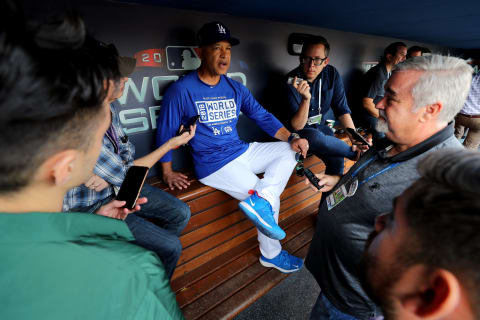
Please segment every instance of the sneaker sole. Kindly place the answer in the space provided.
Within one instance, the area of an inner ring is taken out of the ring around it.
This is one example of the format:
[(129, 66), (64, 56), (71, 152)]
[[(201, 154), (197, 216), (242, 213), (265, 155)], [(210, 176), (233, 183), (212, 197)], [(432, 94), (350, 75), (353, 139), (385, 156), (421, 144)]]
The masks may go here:
[(296, 269), (289, 270), (283, 269), (271, 263), (264, 261), (260, 258), (259, 257), (260, 264), (265, 267), (269, 267), (274, 268), (278, 270), (283, 273), (292, 273), (297, 271), (301, 269), (303, 265)]
[(266, 228), (264, 224), (268, 225), (249, 204), (243, 201), (239, 203), (239, 207), (261, 232), (268, 237), (272, 239), (279, 240), (280, 240), (284, 239), (286, 235), (284, 231), (282, 229), (278, 227), (282, 233), (274, 233), (274, 231)]

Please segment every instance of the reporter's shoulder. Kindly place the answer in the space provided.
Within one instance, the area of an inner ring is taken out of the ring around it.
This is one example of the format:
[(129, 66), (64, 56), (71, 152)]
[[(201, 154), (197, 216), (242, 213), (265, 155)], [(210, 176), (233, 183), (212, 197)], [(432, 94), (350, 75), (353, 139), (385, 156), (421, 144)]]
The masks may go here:
[(170, 287), (168, 276), (162, 263), (158, 256), (153, 252), (128, 242), (123, 242), (115, 246), (106, 246), (102, 248), (104, 252), (97, 252), (102, 255), (104, 265), (97, 265), (97, 269), (106, 270), (113, 273), (110, 278), (118, 280), (112, 286), (127, 289), (135, 288), (134, 292), (130, 292), (130, 301), (133, 305), (139, 307), (134, 319), (150, 319), (149, 312), (155, 309), (155, 314), (162, 314), (162, 319), (182, 319), (181, 312), (176, 301), (175, 296)]
[(129, 319), (133, 320), (140, 319), (183, 319), (182, 314), (170, 285), (170, 281), (165, 271), (163, 264), (155, 253), (130, 243), (124, 243), (121, 248), (116, 248), (116, 253), (110, 253), (103, 268), (100, 266), (96, 266), (98, 269), (107, 270), (116, 274), (112, 276), (112, 280), (118, 279), (111, 282), (111, 288), (116, 288), (115, 291), (122, 292), (115, 300), (122, 301), (124, 305), (131, 305), (125, 309), (132, 312)]

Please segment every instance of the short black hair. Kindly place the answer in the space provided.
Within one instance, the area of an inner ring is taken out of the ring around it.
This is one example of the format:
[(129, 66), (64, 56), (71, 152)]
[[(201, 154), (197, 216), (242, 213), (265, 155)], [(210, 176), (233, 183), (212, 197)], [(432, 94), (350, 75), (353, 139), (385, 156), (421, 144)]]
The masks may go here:
[(19, 17), (15, 21), (20, 28), (0, 28), (0, 128), (0, 149), (2, 153), (0, 160), (0, 193), (15, 192), (26, 186), (40, 165), (50, 156), (57, 152), (71, 148), (85, 150), (89, 144), (94, 128), (98, 126), (103, 103), (108, 89), (104, 85), (104, 81), (118, 72), (118, 66), (105, 66), (99, 56), (100, 48), (85, 45), (86, 29), (82, 20), (78, 15), (70, 14), (55, 17), (41, 24), (17, 20), (22, 18), (13, 4), (7, 13), (3, 11), (2, 15)]
[(112, 80), (117, 83), (122, 77), (121, 73), (119, 69), (119, 53), (115, 45), (111, 44), (107, 44), (99, 40), (88, 34), (87, 35), (85, 40), (84, 47), (88, 49), (95, 57), (97, 62), (101, 67), (99, 71), (102, 73), (104, 78)]
[(422, 160), (419, 165), (420, 179), (411, 186), (411, 195), (407, 200), (405, 215), (407, 223), (407, 241), (403, 244), (399, 258), (404, 265), (422, 264), (432, 269), (440, 268), (452, 271), (467, 290), (473, 311), (480, 317), (480, 289), (477, 285), (480, 281), (480, 205), (480, 155), (477, 151), (461, 150), (442, 150), (431, 154)]
[(412, 53), (418, 51), (420, 51), (422, 55), (425, 53), (431, 53), (430, 49), (426, 48), (427, 47), (416, 46), (412, 46), (408, 48), (407, 53), (407, 58), (410, 58)]
[(325, 47), (325, 56), (328, 57), (329, 55), (330, 50), (330, 46), (326, 38), (325, 38), (321, 36), (313, 36), (306, 38), (306, 39), (303, 44), (302, 48), (301, 57), (304, 56), (306, 50), (311, 46), (321, 44)]
[(405, 43), (401, 42), (395, 42), (390, 44), (384, 49), (384, 53), (382, 59), (384, 61), (385, 61), (387, 54), (391, 54), (393, 56), (396, 54), (399, 48), (404, 47), (406, 48), (407, 46)]

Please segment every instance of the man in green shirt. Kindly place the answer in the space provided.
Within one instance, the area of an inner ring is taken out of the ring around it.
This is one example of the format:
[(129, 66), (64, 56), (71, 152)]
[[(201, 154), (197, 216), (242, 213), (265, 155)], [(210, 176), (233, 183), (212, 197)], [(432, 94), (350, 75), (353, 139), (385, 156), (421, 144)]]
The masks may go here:
[[(84, 45), (85, 29), (83, 22), (78, 18), (70, 16), (30, 29), (21, 19), (10, 1), (0, 3), (1, 20), (0, 31), (0, 149), (2, 153), (0, 160), (0, 215), (0, 319), (183, 319), (160, 260), (155, 254), (130, 243), (134, 238), (123, 221), (96, 215), (69, 213), (60, 213), (63, 198), (67, 190), (86, 181), (90, 175), (99, 153), (103, 136), (110, 123), (110, 113), (105, 98), (113, 88), (112, 74), (119, 71), (116, 61), (110, 67), (100, 58), (102, 49)], [(131, 212), (121, 208), (125, 202), (113, 201), (100, 209), (102, 215), (123, 218)]]

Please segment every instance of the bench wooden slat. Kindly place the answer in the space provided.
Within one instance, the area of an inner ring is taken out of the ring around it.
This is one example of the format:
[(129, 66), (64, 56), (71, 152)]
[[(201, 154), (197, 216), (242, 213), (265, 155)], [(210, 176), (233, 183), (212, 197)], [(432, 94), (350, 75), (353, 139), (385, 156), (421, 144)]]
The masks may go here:
[[(219, 268), (230, 263), (245, 252), (253, 248), (258, 251), (258, 241), (255, 235), (230, 250), (210, 260), (208, 264), (204, 264), (187, 273), (182, 276), (178, 276), (171, 282), (172, 290), (175, 292), (181, 291), (183, 288), (196, 282), (207, 276)], [(315, 203), (302, 209), (299, 209), (296, 215), (282, 222), (282, 227), (287, 228), (294, 224), (305, 216), (310, 214), (317, 209), (318, 204)]]
[[(226, 223), (227, 227), (220, 232), (216, 233), (205, 239), (183, 250), (182, 256), (178, 262), (179, 266), (187, 262), (200, 255), (199, 253), (205, 253), (212, 249), (216, 248), (228, 242), (231, 246), (237, 244), (240, 239), (236, 239), (236, 235), (245, 236), (244, 233), (252, 229), (253, 225), (250, 221), (246, 219), (240, 211), (235, 211), (235, 214), (228, 215), (225, 219), (228, 221), (233, 216), (232, 220), (238, 220), (233, 224)], [(226, 222), (223, 218), (221, 222)]]
[[(239, 222), (245, 218), (244, 214), (236, 209), (238, 209), (238, 201), (233, 200), (221, 204), (209, 210), (204, 214), (198, 214), (192, 217), (193, 222), (189, 222), (188, 232), (184, 232), (180, 239), (184, 250), (191, 245), (209, 236), (226, 228), (230, 225)], [(285, 200), (303, 191), (308, 187), (301, 181), (287, 188), (284, 192), (281, 197)], [(287, 203), (281, 202), (281, 207), (282, 211)], [(201, 220), (202, 225), (195, 228), (195, 226), (199, 224), (197, 220)]]
[(196, 268), (189, 272), (187, 272), (182, 275), (174, 273), (174, 278), (172, 278), (171, 287), (174, 292), (178, 292), (183, 290), (183, 288), (207, 276), (216, 270), (224, 265), (229, 263), (237, 258), (240, 254), (253, 248), (258, 249), (258, 240), (254, 237), (250, 237), (241, 243), (237, 246), (216, 257), (215, 257), (208, 261), (208, 264), (201, 264)]
[[(256, 279), (247, 286), (244, 287), (226, 300), (225, 300), (207, 313), (201, 315), (202, 319), (207, 320), (232, 319), (242, 311), (253, 303), (259, 298), (265, 294), (281, 281), (285, 279), (289, 275), (281, 273), (276, 270), (269, 270)], [(309, 243), (293, 253), (297, 256), (304, 258), (308, 252)], [(308, 234), (311, 238), (313, 236), (313, 232)]]
[[(196, 259), (204, 260), (208, 258), (204, 255), (214, 256), (217, 255), (238, 243), (245, 240), (245, 237), (256, 235), (256, 230), (253, 225), (253, 223), (246, 219), (240, 211), (235, 211), (238, 212), (238, 217), (242, 216), (242, 221), (228, 227), (220, 232), (213, 235), (212, 236), (189, 247), (184, 249), (176, 270), (185, 268), (184, 264), (188, 261)], [(320, 200), (321, 195), (315, 192), (306, 186), (304, 187), (308, 188), (301, 193), (291, 197), (282, 202), (281, 213), (279, 218), (279, 222), (284, 220), (301, 208), (309, 205)], [(302, 202), (303, 197), (312, 197), (307, 199)], [(195, 265), (199, 262), (193, 262), (192, 265)], [(211, 249), (215, 249), (214, 253)], [(200, 257), (199, 253), (203, 253)], [(240, 235), (237, 237), (234, 235)]]
[[(219, 268), (214, 272), (194, 283), (190, 283), (185, 287), (181, 289), (177, 296), (177, 300), (181, 307), (192, 302), (232, 277), (254, 263), (258, 262), (258, 248), (255, 247), (247, 251), (241, 255), (237, 255), (238, 258), (234, 260), (230, 263)], [(307, 218), (311, 220), (312, 214), (312, 208), (310, 208), (309, 212), (305, 211), (302, 215), (298, 215), (296, 223), (287, 229), (288, 233), (288, 240), (304, 232), (306, 229), (311, 228), (311, 221), (302, 221)]]
[(193, 216), (208, 210), (221, 203), (226, 202), (232, 199), (229, 195), (219, 190), (214, 191), (206, 194), (194, 199), (187, 202), (191, 210)]
[[(188, 255), (194, 257), (187, 263), (179, 264), (175, 270), (172, 279), (176, 278), (199, 267), (213, 258), (233, 248), (240, 243), (252, 237), (256, 234), (256, 230), (249, 228), (251, 229), (241, 234), (234, 238), (234, 241), (228, 241), (223, 243), (214, 250), (210, 250), (206, 252), (193, 252)], [(183, 253), (180, 259), (181, 260), (185, 261), (186, 258), (182, 259)]]
[(181, 200), (187, 202), (200, 196), (217, 190), (208, 186), (204, 185), (194, 178), (194, 174), (190, 172), (181, 172), (188, 176), (188, 181), (190, 182), (190, 186), (186, 189), (178, 190), (179, 189), (171, 190), (165, 185), (160, 177), (152, 177), (148, 178), (147, 182), (153, 186), (157, 187), (163, 190), (168, 192)]
[(187, 226), (182, 233), (182, 237), (184, 237), (191, 232), (207, 225), (210, 223), (231, 213), (238, 209), (238, 200), (230, 198), (230, 200), (219, 204), (211, 208), (206, 211), (201, 212), (201, 214), (197, 214), (192, 216)]
[[(183, 239), (188, 239), (185, 241), (189, 244), (192, 242), (188, 240), (193, 237), (197, 239), (206, 238), (213, 234), (222, 230), (229, 225), (228, 223), (230, 220), (230, 225), (239, 222), (245, 218), (244, 214), (238, 209), (234, 211), (227, 215), (225, 215), (221, 218), (210, 223), (185, 235), (180, 238), (183, 244)], [(294, 191), (290, 196), (281, 202), (281, 214), (280, 212), (281, 219), (285, 215), (283, 212), (290, 207), (299, 201), (300, 198), (312, 196), (315, 192), (309, 189), (306, 185), (302, 183), (298, 183), (298, 184), (288, 189)], [(184, 252), (192, 250), (185, 245), (184, 245)], [(233, 236), (235, 233), (229, 233)], [(213, 227), (218, 226), (218, 229)]]
[[(208, 239), (213, 242), (215, 236), (219, 237), (219, 233), (228, 232), (230, 233), (231, 237), (235, 235), (235, 230), (229, 228), (229, 226), (233, 226), (245, 221), (245, 215), (241, 211), (237, 209), (221, 218), (207, 224), (185, 235), (180, 238), (184, 251), (189, 249), (190, 246), (197, 244), (204, 240)], [(238, 233), (242, 232), (247, 229), (252, 225), (246, 224), (245, 223), (245, 227), (238, 231)], [(213, 246), (216, 244), (212, 244)], [(230, 229), (227, 231), (225, 230)]]
[[(173, 275), (172, 279), (176, 278), (199, 267), (205, 263), (222, 254), (234, 248), (250, 238), (254, 237), (256, 242), (257, 231), (252, 226), (249, 230), (230, 240), (206, 252), (202, 253), (193, 259), (182, 265), (178, 265)], [(291, 208), (284, 213), (288, 213), (288, 217), (296, 212), (313, 204), (318, 206), (319, 196), (315, 195), (310, 198)], [(280, 224), (281, 228), (285, 228), (283, 222), (284, 218)]]
[[(242, 272), (237, 274), (226, 282), (218, 286), (215, 290), (208, 293), (182, 309), (184, 316), (188, 319), (197, 319), (201, 317), (216, 306), (220, 304), (237, 292), (249, 285), (257, 281), (258, 278), (271, 270), (262, 266), (258, 263), (254, 263)], [(304, 237), (294, 237), (284, 244), (284, 248), (290, 252), (294, 252), (305, 243), (305, 238), (311, 239), (313, 232), (313, 228), (311, 232), (303, 232)], [(311, 226), (312, 222), (310, 221), (305, 222)], [(277, 270), (275, 273), (279, 273)]]

